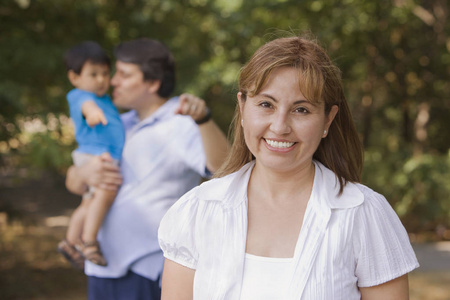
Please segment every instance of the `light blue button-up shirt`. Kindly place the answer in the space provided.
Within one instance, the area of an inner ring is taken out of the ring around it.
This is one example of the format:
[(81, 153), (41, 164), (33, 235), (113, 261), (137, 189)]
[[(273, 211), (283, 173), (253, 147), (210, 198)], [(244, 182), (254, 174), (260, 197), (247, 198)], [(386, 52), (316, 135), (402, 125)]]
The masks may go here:
[(121, 161), (121, 171), (123, 178), (123, 183), (113, 204), (109, 211), (99, 232), (98, 237), (102, 250), (109, 264), (105, 267), (98, 266), (87, 261), (85, 271), (87, 275), (105, 278), (115, 278), (123, 276), (130, 270), (149, 279), (156, 280), (162, 272), (164, 257), (158, 244), (157, 233), (160, 221), (168, 209), (185, 193), (199, 184), (201, 178), (207, 176), (206, 160), (199, 129), (190, 116), (175, 115), (174, 112), (178, 106), (178, 97), (169, 100), (153, 114), (144, 120), (140, 121), (135, 111), (131, 111), (122, 115), (122, 119), (126, 132), (126, 138)]

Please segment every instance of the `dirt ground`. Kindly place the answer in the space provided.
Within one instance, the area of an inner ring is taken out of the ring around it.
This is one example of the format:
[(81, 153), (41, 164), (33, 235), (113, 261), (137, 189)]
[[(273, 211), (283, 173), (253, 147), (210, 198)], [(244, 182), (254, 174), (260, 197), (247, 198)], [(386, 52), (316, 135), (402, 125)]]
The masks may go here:
[(64, 187), (64, 179), (52, 174), (40, 174), (37, 178), (30, 180), (23, 180), (18, 177), (0, 173), (0, 299), (35, 300), (86, 299), (86, 279), (82, 273), (71, 268), (69, 264), (56, 251), (56, 245), (64, 236), (70, 214), (79, 202), (79, 197), (68, 193)]
[[(86, 280), (83, 274), (71, 268), (69, 264), (56, 251), (56, 244), (63, 238), (71, 212), (78, 205), (79, 197), (72, 195), (64, 189), (64, 178), (49, 174), (41, 174), (35, 179), (21, 179), (0, 171), (0, 299), (7, 300), (55, 300), (59, 299), (76, 300), (86, 299)], [(410, 274), (410, 286), (411, 300), (450, 300), (450, 241), (438, 244), (418, 244), (414, 245), (421, 267)]]

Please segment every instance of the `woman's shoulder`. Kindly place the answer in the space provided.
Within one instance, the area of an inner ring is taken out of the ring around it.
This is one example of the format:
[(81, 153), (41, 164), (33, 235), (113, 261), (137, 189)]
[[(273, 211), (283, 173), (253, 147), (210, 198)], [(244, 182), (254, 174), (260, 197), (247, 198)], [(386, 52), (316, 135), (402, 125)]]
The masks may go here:
[[(245, 203), (246, 189), (248, 181), (247, 177), (249, 168), (244, 167), (235, 173), (219, 178), (212, 179), (191, 190), (182, 197), (170, 208), (161, 221), (158, 233), (159, 243), (164, 253), (165, 257), (193, 269), (197, 267), (199, 240), (202, 235), (196, 234), (206, 228), (212, 228), (212, 222), (221, 222), (221, 215), (229, 214), (229, 208), (240, 203)], [(236, 212), (241, 210), (237, 209)]]
[(392, 209), (391, 205), (385, 197), (384, 195), (375, 191), (369, 187), (363, 184), (359, 183), (355, 183), (355, 185), (362, 194), (363, 194), (364, 200), (361, 204), (361, 208), (366, 209), (381, 208), (385, 209), (387, 208)]
[(230, 186), (237, 174), (233, 173), (223, 177), (217, 178), (213, 178), (209, 180), (204, 182), (196, 188), (196, 193), (199, 199), (199, 200), (206, 201), (221, 200), (225, 197)]
[(251, 170), (254, 164), (252, 163), (248, 163), (239, 170), (235, 172), (219, 178), (214, 178), (203, 183), (192, 191), (194, 192), (198, 200), (207, 203), (217, 202), (226, 207), (235, 206), (240, 204), (246, 200), (246, 193)]
[(356, 224), (359, 224), (363, 227), (370, 223), (372, 227), (370, 230), (393, 231), (395, 230), (403, 232), (405, 230), (394, 208), (389, 202), (384, 195), (381, 194), (362, 184), (355, 184), (364, 196), (364, 201), (357, 207), (355, 207), (356, 211), (355, 216), (356, 220)]
[[(209, 207), (214, 206), (218, 208), (226, 206), (227, 191), (232, 181), (232, 176), (227, 176), (225, 177), (212, 179), (203, 183), (187, 192), (169, 208), (163, 219), (163, 224), (166, 219), (179, 219), (184, 215), (191, 219), (200, 212), (198, 211)], [(211, 209), (206, 209), (207, 211), (211, 211)]]

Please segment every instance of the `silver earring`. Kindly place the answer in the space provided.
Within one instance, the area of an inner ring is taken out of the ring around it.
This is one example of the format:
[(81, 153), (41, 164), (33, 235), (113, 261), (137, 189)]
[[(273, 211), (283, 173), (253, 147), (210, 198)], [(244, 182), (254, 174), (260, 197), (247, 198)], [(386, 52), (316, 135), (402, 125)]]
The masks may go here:
[(241, 124), (243, 127), (244, 122), (242, 118), (241, 120)]
[(324, 135), (327, 134), (327, 130), (324, 130)]

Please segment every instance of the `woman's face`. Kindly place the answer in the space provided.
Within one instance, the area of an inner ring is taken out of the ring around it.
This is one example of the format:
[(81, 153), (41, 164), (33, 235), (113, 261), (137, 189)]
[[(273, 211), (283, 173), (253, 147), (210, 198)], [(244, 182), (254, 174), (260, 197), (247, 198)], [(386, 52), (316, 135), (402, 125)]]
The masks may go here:
[(239, 103), (242, 117), (242, 124), (246, 143), (249, 149), (255, 157), (258, 164), (277, 172), (297, 171), (305, 167), (310, 167), (313, 155), (322, 139), (326, 137), (329, 127), (337, 112), (337, 106), (333, 106), (328, 116), (325, 115), (323, 103), (315, 105), (308, 101), (299, 89), (298, 70), (288, 67), (282, 67), (274, 70), (262, 90), (256, 95), (243, 100), (241, 93), (238, 94)]

